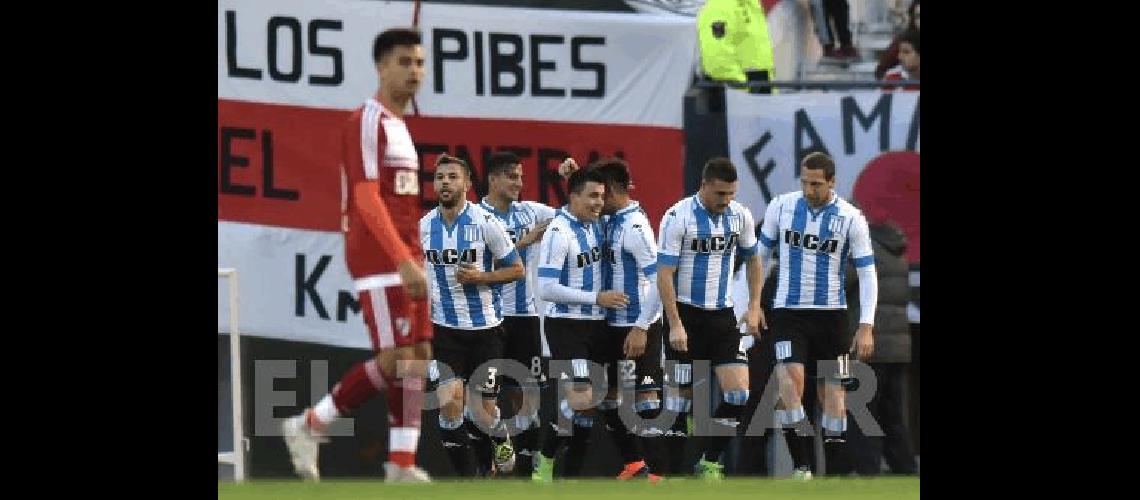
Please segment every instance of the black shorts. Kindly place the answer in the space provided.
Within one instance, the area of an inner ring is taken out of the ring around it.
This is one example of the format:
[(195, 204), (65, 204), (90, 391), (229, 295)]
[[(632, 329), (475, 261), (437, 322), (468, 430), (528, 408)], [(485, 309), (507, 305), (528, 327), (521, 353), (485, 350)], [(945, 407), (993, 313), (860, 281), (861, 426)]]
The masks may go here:
[(775, 333), (774, 353), (776, 362), (803, 363), (810, 373), (814, 372), (815, 364), (810, 362), (825, 360), (834, 360), (840, 355), (849, 351), (852, 333), (848, 331), (848, 314), (846, 310), (823, 310), (778, 308), (773, 311), (771, 326)]
[(479, 372), (473, 372), (486, 362), (503, 358), (503, 330), (501, 326), (475, 330), (456, 329), (433, 323), (433, 335), (432, 344), (435, 366), (429, 369), (429, 389), (454, 378), (466, 381), (473, 380), (478, 385), (478, 390), (488, 396), (494, 395), (497, 391), (498, 383), (496, 374), (497, 370), (492, 362)]
[(634, 387), (636, 391), (647, 391), (661, 388), (662, 380), (662, 341), (664, 329), (664, 322), (660, 320), (650, 324), (648, 329), (645, 350), (641, 356), (632, 360), (626, 359), (623, 352), (624, 342), (632, 326), (607, 326), (608, 332), (606, 338), (607, 347), (609, 351), (606, 355), (607, 359), (615, 359), (607, 367), (607, 380), (611, 387), (617, 381), (623, 387)]
[(733, 308), (708, 310), (678, 302), (677, 305), (680, 318), (688, 336), (688, 352), (674, 351), (668, 341), (668, 329), (663, 334), (667, 359), (674, 360), (683, 363), (689, 363), (693, 360), (709, 360), (712, 367), (731, 364), (748, 364), (747, 355), (739, 349), (742, 335), (739, 330), (737, 320)]
[[(607, 340), (608, 329), (605, 320), (584, 320), (554, 317), (545, 317), (544, 324), (547, 342), (550, 349), (551, 359), (570, 362), (577, 360), (590, 361), (604, 366), (613, 361)], [(573, 368), (574, 373), (548, 373), (547, 376), (552, 379), (560, 379), (563, 375), (576, 381), (584, 381), (590, 376), (587, 365)]]
[[(531, 374), (529, 381), (541, 384), (545, 381), (544, 370), (545, 364), (541, 354), (540, 321), (537, 316), (504, 316), (502, 327), (504, 331), (504, 359), (513, 360), (523, 365)], [(517, 387), (519, 382), (509, 377), (504, 377), (501, 381), (502, 387)]]

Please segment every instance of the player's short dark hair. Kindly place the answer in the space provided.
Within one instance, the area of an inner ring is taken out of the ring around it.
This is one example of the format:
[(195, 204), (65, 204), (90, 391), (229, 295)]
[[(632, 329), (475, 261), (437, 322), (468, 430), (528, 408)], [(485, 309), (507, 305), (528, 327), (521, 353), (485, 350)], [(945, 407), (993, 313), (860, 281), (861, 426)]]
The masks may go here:
[(520, 164), (521, 160), (516, 153), (509, 151), (498, 151), (491, 155), (488, 161), (486, 173), (489, 176), (503, 173), (515, 165)]
[(606, 182), (605, 177), (592, 166), (586, 168), (577, 170), (570, 175), (568, 181), (568, 189), (570, 193), (580, 194), (587, 182), (596, 182), (604, 186)]
[(904, 42), (909, 43), (913, 48), (915, 52), (920, 54), (920, 33), (916, 30), (908, 30), (901, 35), (900, 34), (899, 41), (900, 44)]
[(835, 172), (835, 164), (833, 159), (825, 153), (816, 151), (809, 154), (802, 159), (801, 166), (803, 169), (824, 170), (825, 179), (830, 181), (834, 178)]
[(621, 158), (614, 157), (597, 161), (593, 166), (601, 175), (605, 180), (608, 185), (611, 185), (623, 192), (628, 192), (630, 181), (630, 177), (628, 164)]
[(391, 28), (379, 34), (375, 39), (372, 54), (374, 63), (378, 63), (381, 59), (397, 46), (410, 46), (422, 44), (422, 37), (420, 31), (414, 28)]
[(435, 165), (436, 169), (445, 164), (453, 164), (460, 165), (467, 179), (471, 179), (472, 173), (470, 166), (463, 159), (446, 154), (441, 154), (437, 159)]
[(703, 168), (702, 178), (702, 182), (707, 182), (715, 179), (726, 182), (736, 182), (738, 179), (736, 168), (728, 158), (724, 157), (714, 157), (706, 162)]

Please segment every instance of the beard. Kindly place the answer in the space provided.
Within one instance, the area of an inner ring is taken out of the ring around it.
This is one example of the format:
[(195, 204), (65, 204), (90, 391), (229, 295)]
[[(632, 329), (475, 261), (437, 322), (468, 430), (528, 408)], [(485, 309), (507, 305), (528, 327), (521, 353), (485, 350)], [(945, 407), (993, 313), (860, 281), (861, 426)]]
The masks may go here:
[(439, 198), (439, 202), (442, 207), (446, 209), (451, 209), (457, 206), (459, 200), (458, 196), (453, 195), (450, 199)]

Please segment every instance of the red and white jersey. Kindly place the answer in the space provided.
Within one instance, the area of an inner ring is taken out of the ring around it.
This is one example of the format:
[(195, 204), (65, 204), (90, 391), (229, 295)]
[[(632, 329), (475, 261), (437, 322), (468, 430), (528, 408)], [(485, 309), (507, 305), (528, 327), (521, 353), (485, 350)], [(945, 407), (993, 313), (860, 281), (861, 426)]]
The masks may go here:
[[(388, 110), (375, 98), (371, 98), (350, 116), (342, 132), (341, 170), (342, 174), (342, 202), (347, 266), (358, 290), (399, 284), (398, 276), (391, 275), (397, 270), (395, 256), (408, 255), (417, 258), (422, 255), (418, 232), (418, 221), (423, 211), (421, 206), (418, 156), (404, 120)], [(373, 234), (365, 224), (355, 204), (354, 185), (366, 181), (377, 181), (380, 197), (391, 217), (391, 225), (401, 241), (388, 241)]]
[[(897, 65), (886, 72), (883, 78), (884, 81), (890, 81), (911, 80), (912, 78), (908, 71), (901, 65)], [(901, 86), (902, 90), (920, 90), (918, 85), (912, 84), (910, 85)], [(897, 88), (901, 88), (898, 86), (885, 86), (883, 90), (891, 90)]]

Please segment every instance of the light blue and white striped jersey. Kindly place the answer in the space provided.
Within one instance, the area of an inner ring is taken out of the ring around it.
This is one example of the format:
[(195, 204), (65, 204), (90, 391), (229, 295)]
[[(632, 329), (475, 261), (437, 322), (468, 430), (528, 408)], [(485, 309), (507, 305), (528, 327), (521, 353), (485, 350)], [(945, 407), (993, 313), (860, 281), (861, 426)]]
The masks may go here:
[(481, 329), (494, 327), (502, 322), (500, 294), (490, 286), (460, 284), (455, 277), (460, 264), (474, 263), (484, 272), (494, 271), (493, 258), (499, 267), (512, 265), (519, 257), (507, 232), (497, 217), (476, 204), (465, 201), (453, 226), (449, 226), (443, 218), (439, 206), (420, 219), (420, 236), (425, 258), (425, 268), (428, 275), (432, 323), (458, 329)]
[[(539, 278), (557, 278), (558, 284), (572, 289), (595, 293), (603, 290), (602, 246), (604, 238), (600, 221), (582, 223), (564, 207), (557, 210), (557, 214), (546, 229), (541, 243), (538, 273)], [(585, 305), (548, 302), (545, 316), (553, 317), (596, 320), (604, 319), (604, 308), (595, 304)]]
[(768, 206), (762, 226), (760, 241), (768, 251), (780, 245), (779, 273), (773, 308), (810, 309), (846, 309), (845, 292), (845, 265), (849, 255), (857, 268), (875, 264), (866, 220), (860, 210), (833, 193), (831, 202), (816, 210), (810, 208), (801, 190), (777, 196)]
[(698, 193), (681, 200), (668, 209), (662, 220), (658, 265), (669, 265), (677, 268), (674, 280), (678, 301), (687, 304), (709, 310), (734, 307), (730, 286), (734, 256), (738, 249), (745, 258), (755, 253), (757, 245), (752, 214), (745, 206), (732, 200), (722, 214), (711, 214), (700, 201)]
[(607, 217), (604, 224), (605, 244), (603, 251), (604, 263), (604, 290), (622, 290), (629, 298), (629, 305), (619, 309), (606, 309), (606, 319), (611, 326), (638, 326), (645, 329), (662, 314), (655, 278), (656, 274), (657, 246), (652, 228), (645, 213), (637, 202), (633, 201), (626, 207)]
[[(525, 248), (517, 250), (527, 270), (523, 277), (514, 282), (500, 285), (492, 285), (502, 294), (502, 314), (506, 316), (536, 316), (534, 293), (534, 274), (529, 271), (538, 265), (538, 251), (537, 242)], [(512, 243), (517, 244), (518, 240), (534, 229), (536, 225), (555, 217), (555, 209), (540, 203), (530, 201), (512, 202), (506, 213), (497, 211), (484, 197), (481, 207), (497, 216), (505, 227)]]

